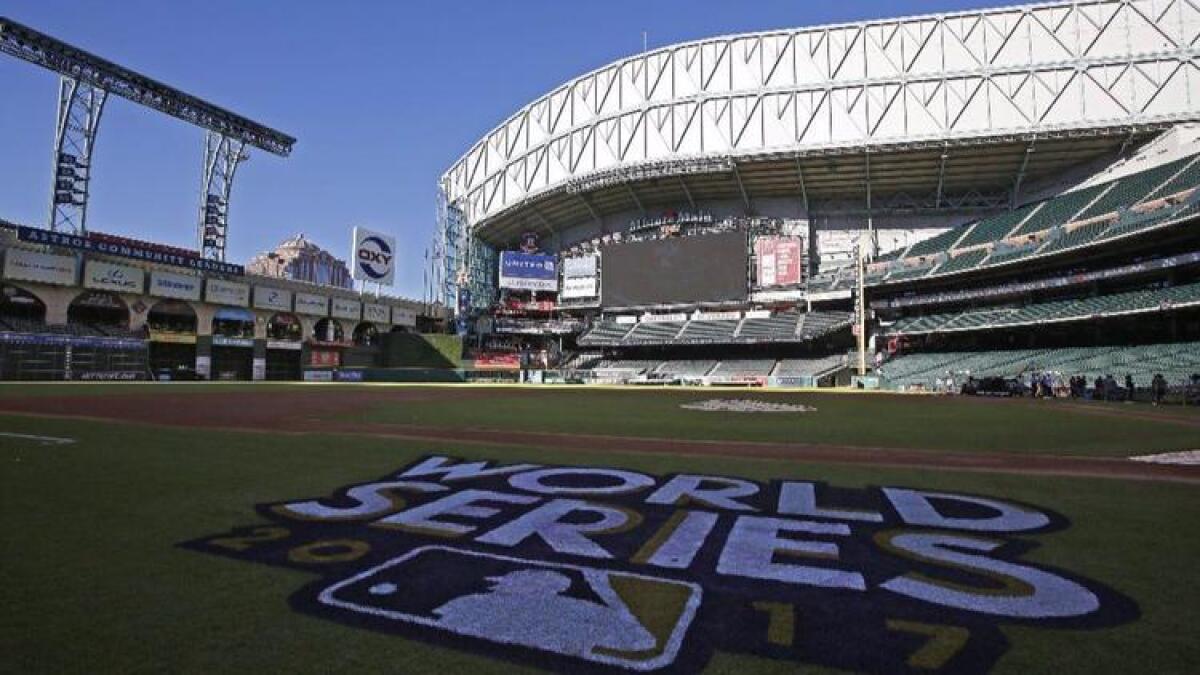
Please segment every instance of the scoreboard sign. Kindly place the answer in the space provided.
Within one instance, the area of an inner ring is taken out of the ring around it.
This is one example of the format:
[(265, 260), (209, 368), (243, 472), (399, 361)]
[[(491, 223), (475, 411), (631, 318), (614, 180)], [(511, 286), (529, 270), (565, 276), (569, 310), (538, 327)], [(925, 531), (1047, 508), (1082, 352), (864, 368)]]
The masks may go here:
[(755, 242), (755, 252), (757, 260), (757, 275), (758, 285), (762, 287), (793, 285), (803, 282), (802, 265), (803, 239), (796, 237), (771, 236), (758, 238)]

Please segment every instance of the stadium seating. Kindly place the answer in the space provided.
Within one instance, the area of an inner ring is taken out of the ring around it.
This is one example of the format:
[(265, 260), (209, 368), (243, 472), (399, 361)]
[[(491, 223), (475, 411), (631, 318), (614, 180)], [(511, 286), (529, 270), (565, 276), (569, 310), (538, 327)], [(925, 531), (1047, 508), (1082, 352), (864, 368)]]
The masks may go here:
[(801, 342), (820, 338), (849, 326), (852, 320), (852, 313), (840, 311), (816, 311), (806, 313), (789, 309), (765, 318), (647, 322), (641, 322), (633, 325), (599, 321), (592, 329), (580, 336), (577, 342), (581, 347), (704, 344), (730, 344), (768, 342)]
[(715, 377), (730, 377), (734, 378), (745, 377), (769, 376), (777, 364), (775, 359), (728, 359), (720, 362), (708, 375)]
[(715, 360), (673, 360), (665, 361), (655, 372), (655, 374), (679, 377), (702, 377), (708, 374), (719, 363)]
[(736, 335), (739, 341), (768, 341), (795, 336), (800, 313), (792, 311), (778, 313), (768, 318), (750, 318), (744, 319), (739, 330)]
[(635, 325), (632, 331), (622, 340), (622, 344), (655, 344), (675, 341), (685, 322), (675, 321), (664, 321), (662, 322), (641, 322)]
[(1147, 196), (1142, 201), (1149, 201), (1177, 193), (1200, 185), (1200, 159), (1197, 159), (1175, 177)]
[(1161, 373), (1173, 384), (1183, 383), (1194, 373), (1200, 371), (1200, 342), (1115, 347), (1109, 346), (969, 352), (922, 353), (899, 357), (884, 364), (881, 374), (888, 387), (899, 388), (921, 387), (932, 390), (938, 379), (950, 373), (960, 385), (967, 376), (1017, 378), (1034, 371), (1059, 373), (1064, 376), (1083, 375), (1091, 382), (1097, 377), (1111, 374), (1120, 379), (1129, 373), (1139, 387), (1148, 386), (1154, 374)]
[(828, 356), (812, 358), (801, 358), (783, 359), (779, 361), (775, 369), (771, 374), (775, 376), (785, 377), (817, 376), (827, 373), (844, 365), (845, 357), (842, 353)]
[[(907, 251), (894, 252), (894, 257), (899, 258), (901, 253), (910, 258), (938, 253), (950, 249), (963, 234), (962, 230), (958, 228), (954, 228), (930, 238), (914, 243)], [(888, 258), (878, 258), (879, 262)]]
[[(971, 228), (954, 247), (960, 249), (996, 241), (1008, 235), (1016, 225), (1024, 221), (1032, 212), (1037, 210), (1040, 205), (1033, 205), (1020, 208), (1010, 212), (982, 220), (975, 224)], [(951, 246), (946, 246), (944, 250), (948, 250)], [(917, 242), (916, 246), (923, 242)], [(936, 251), (926, 251), (931, 253)]]
[(814, 311), (802, 315), (797, 332), (804, 340), (816, 339), (850, 326), (853, 321), (853, 313), (844, 311)]
[(1079, 215), (1078, 220), (1084, 220), (1120, 209), (1136, 203), (1149, 195), (1182, 169), (1190, 162), (1190, 157), (1170, 162), (1145, 171), (1118, 179), (1111, 189)]
[(1080, 189), (1042, 203), (1042, 207), (1035, 212), (1014, 231), (1014, 236), (1036, 233), (1070, 221), (1102, 193), (1108, 189), (1108, 184)]
[(584, 346), (602, 346), (619, 344), (622, 338), (634, 327), (630, 324), (620, 324), (613, 322), (599, 322), (579, 339), (579, 345)]
[(688, 322), (678, 337), (678, 342), (693, 343), (727, 343), (731, 341), (738, 326), (738, 320), (694, 320)]
[[(1200, 194), (1186, 192), (1200, 185), (1200, 156), (1191, 156), (1100, 184), (1082, 188), (1036, 204), (1029, 205), (958, 228), (953, 229), (909, 246), (906, 251), (877, 259), (863, 280), (868, 285), (929, 277), (1003, 264), (1031, 257), (1059, 252), (1133, 233), (1146, 228), (1200, 214)], [(853, 270), (840, 270), (847, 279), (839, 279), (835, 273), (810, 279), (809, 290), (818, 292), (852, 284)], [(1182, 193), (1186, 200), (1160, 201), (1152, 211), (1145, 208), (1146, 203)], [(928, 271), (926, 267), (928, 257), (938, 266)], [(963, 253), (942, 258), (956, 250)], [(990, 244), (991, 248), (972, 248)]]
[(1172, 307), (1200, 305), (1200, 282), (1167, 288), (1141, 290), (1082, 299), (1072, 299), (1032, 304), (1023, 307), (976, 310), (928, 315), (901, 319), (884, 331), (888, 334), (913, 334), (1000, 328), (1004, 327), (1086, 319), (1120, 314), (1159, 311)]
[(984, 249), (978, 249), (969, 251), (947, 259), (942, 265), (935, 270), (934, 274), (946, 274), (973, 268), (983, 261), (988, 256), (988, 250)]

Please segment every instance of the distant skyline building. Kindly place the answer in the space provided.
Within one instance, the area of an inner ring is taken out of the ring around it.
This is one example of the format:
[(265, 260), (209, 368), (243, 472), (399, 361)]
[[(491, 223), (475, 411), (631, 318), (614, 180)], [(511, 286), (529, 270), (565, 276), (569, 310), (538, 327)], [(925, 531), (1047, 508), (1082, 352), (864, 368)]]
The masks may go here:
[(353, 283), (350, 272), (345, 262), (337, 258), (307, 238), (301, 233), (284, 241), (273, 250), (259, 254), (251, 259), (245, 267), (248, 273), (289, 279), (342, 288), (353, 288)]

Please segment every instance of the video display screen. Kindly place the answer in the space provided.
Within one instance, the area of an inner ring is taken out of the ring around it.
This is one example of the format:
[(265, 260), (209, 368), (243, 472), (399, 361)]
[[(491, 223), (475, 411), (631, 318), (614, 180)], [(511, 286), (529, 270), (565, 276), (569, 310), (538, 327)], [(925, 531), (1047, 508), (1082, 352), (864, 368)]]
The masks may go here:
[(747, 235), (742, 232), (722, 233), (630, 243), (604, 248), (601, 261), (601, 303), (607, 307), (620, 307), (746, 300), (747, 294)]

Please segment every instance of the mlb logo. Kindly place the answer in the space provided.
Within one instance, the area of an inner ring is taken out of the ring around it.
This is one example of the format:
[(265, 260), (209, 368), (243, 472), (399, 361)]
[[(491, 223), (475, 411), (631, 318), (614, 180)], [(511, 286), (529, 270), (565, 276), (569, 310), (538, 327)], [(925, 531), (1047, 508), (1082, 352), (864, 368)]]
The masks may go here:
[(324, 606), (383, 621), (422, 626), (458, 635), (641, 671), (655, 670), (673, 664), (700, 604), (702, 589), (693, 583), (575, 565), (538, 561), (438, 546), (420, 548), (321, 590), (317, 601)]

